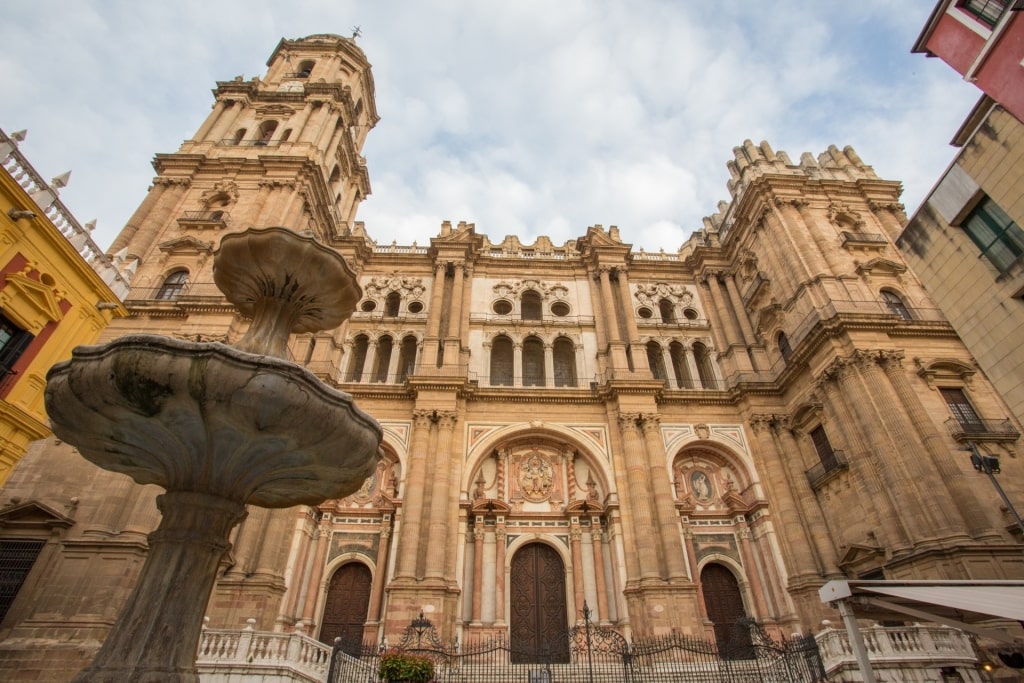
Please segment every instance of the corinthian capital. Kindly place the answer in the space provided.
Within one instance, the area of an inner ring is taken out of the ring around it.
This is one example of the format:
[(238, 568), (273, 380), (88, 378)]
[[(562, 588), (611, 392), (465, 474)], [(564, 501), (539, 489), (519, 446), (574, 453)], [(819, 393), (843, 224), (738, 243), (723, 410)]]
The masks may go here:
[(617, 417), (620, 430), (624, 432), (631, 432), (637, 430), (637, 424), (641, 417), (641, 413), (630, 413), (620, 412)]
[(905, 356), (904, 350), (883, 350), (878, 352), (877, 360), (879, 365), (888, 372), (896, 371), (902, 368), (902, 361)]
[(639, 415), (640, 424), (644, 432), (655, 431), (659, 429), (661, 417), (655, 413), (644, 413)]

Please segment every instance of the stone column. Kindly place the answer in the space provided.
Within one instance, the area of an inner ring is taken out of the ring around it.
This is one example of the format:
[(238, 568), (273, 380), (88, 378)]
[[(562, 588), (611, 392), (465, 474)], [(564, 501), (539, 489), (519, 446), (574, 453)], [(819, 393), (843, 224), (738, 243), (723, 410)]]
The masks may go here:
[(659, 533), (659, 544), (663, 550), (666, 574), (669, 579), (681, 581), (686, 580), (686, 571), (680, 537), (680, 527), (676, 512), (671, 480), (666, 462), (667, 457), (660, 431), (660, 417), (656, 414), (643, 414), (640, 419), (648, 458), (649, 474), (653, 496), (652, 504)]
[(827, 236), (822, 234), (822, 228), (818, 228), (820, 224), (816, 216), (810, 211), (808, 202), (801, 199), (793, 199), (790, 203), (797, 208), (804, 225), (812, 237), (820, 253), (824, 258), (829, 273), (833, 275), (839, 275), (843, 273), (843, 265), (836, 251), (838, 233), (830, 225), (826, 228), (828, 232)]
[(869, 526), (881, 532), (881, 543), (896, 547), (905, 543), (906, 535), (904, 530), (900, 528), (890, 491), (883, 490), (880, 477), (871, 464), (867, 446), (861, 437), (861, 431), (854, 421), (838, 387), (833, 373), (826, 371), (817, 381), (817, 385), (824, 393), (830, 406), (838, 418), (836, 424), (840, 432), (840, 436), (850, 452), (850, 462), (854, 464), (850, 470), (850, 475), (856, 483), (857, 490), (866, 500), (870, 500), (874, 503), (864, 508), (869, 520)]
[(763, 581), (753, 557), (750, 540), (751, 532), (743, 518), (737, 533), (739, 540), (740, 552), (746, 571), (755, 605), (756, 617), (762, 619), (770, 616), (763, 588)]
[(545, 341), (543, 345), (544, 350), (545, 370), (545, 386), (554, 388), (555, 384), (553, 354), (553, 344), (549, 342)]
[(907, 221), (907, 218), (902, 205), (897, 202), (887, 203), (882, 203), (870, 202), (870, 207), (872, 211), (885, 231), (890, 241), (894, 243), (901, 233), (903, 228)]
[(303, 581), (309, 561), (311, 534), (309, 529), (311, 519), (315, 519), (316, 511), (306, 505), (302, 507), (293, 529), (293, 542), (289, 552), (290, 567), (285, 578), (287, 589), (285, 597), (279, 609), (277, 624), (299, 621), (301, 615), (297, 614)]
[(325, 567), (325, 562), (331, 539), (330, 522), (326, 519), (321, 521), (316, 537), (316, 550), (306, 590), (305, 601), (302, 614), (302, 621), (308, 626), (310, 634), (315, 633), (315, 626), (319, 621), (314, 614), (318, 597), (321, 593), (323, 574)]
[[(90, 665), (76, 676), (75, 681), (80, 683), (102, 681), (166, 681), (174, 683), (199, 683), (195, 660), (203, 617), (216, 577), (216, 568), (228, 546), (229, 533), (245, 514), (245, 507), (242, 503), (202, 493), (170, 491), (158, 497), (157, 503), (163, 515), (160, 527), (149, 535), (149, 551), (138, 581), (121, 614)], [(166, 613), (173, 613), (176, 619), (164, 619)]]
[(766, 214), (766, 222), (773, 227), (772, 231), (776, 236), (779, 246), (785, 250), (789, 256), (790, 271), (795, 275), (798, 284), (807, 280), (818, 273), (810, 268), (805, 257), (804, 248), (794, 237), (787, 224), (785, 212), (783, 210), (786, 201), (776, 197), (774, 208), (769, 210)]
[(291, 142), (298, 142), (304, 129), (304, 127), (312, 112), (312, 106), (307, 103), (303, 109), (291, 120), (288, 121), (288, 126), (281, 125), (286, 128), (290, 127), (292, 131)]
[[(322, 129), (325, 122), (330, 113), (330, 107), (328, 103), (323, 101), (315, 101), (310, 103), (311, 111), (306, 124), (303, 128), (296, 141), (301, 142), (314, 143), (315, 139), (322, 133)], [(320, 105), (316, 107), (316, 117), (313, 116), (312, 110), (315, 105)]]
[(506, 540), (506, 530), (503, 517), (496, 523), (495, 536), (495, 625), (504, 625), (505, 621), (504, 599), (505, 593), (505, 562)]
[(606, 266), (601, 266), (598, 271), (601, 291), (601, 304), (604, 314), (604, 318), (608, 323), (608, 334), (610, 342), (618, 342), (622, 341), (620, 327), (614, 303), (614, 297), (610, 281), (610, 268)]
[[(154, 182), (153, 186), (111, 245), (106, 253), (115, 253), (132, 244), (133, 239), (141, 225), (149, 223), (148, 217), (170, 187), (169, 183), (160, 183)], [(131, 254), (142, 256), (144, 251), (134, 248), (129, 250)]]
[(437, 411), (438, 435), (437, 444), (431, 459), (430, 474), (432, 481), (432, 491), (430, 503), (425, 577), (443, 579), (445, 572), (445, 554), (447, 545), (449, 488), (450, 474), (451, 442), (455, 423), (457, 419), (457, 413), (453, 411)]
[[(643, 454), (643, 443), (639, 436), (637, 422), (640, 416), (634, 413), (620, 413), (618, 417), (619, 428), (623, 441), (623, 452), (629, 496), (628, 509), (632, 512), (633, 532), (634, 539), (650, 538), (649, 534), (654, 524), (651, 506), (651, 497), (647, 482), (649, 464)], [(656, 537), (647, 543), (641, 542), (637, 544), (636, 550), (641, 578), (662, 578), (660, 568), (662, 566), (660, 538)]]
[(809, 550), (809, 542), (805, 535), (801, 538), (803, 526), (793, 500), (794, 493), (788, 488), (786, 475), (780, 463), (785, 456), (778, 448), (773, 433), (778, 427), (778, 422), (773, 415), (754, 415), (749, 422), (755, 435), (763, 467), (757, 469), (764, 474), (764, 484), (773, 510), (777, 510), (782, 524), (788, 533), (778, 538), (790, 576), (811, 575), (816, 576), (818, 572)]
[(464, 278), (465, 265), (463, 261), (453, 261), (454, 279), (452, 293), (452, 303), (450, 313), (450, 322), (448, 326), (447, 339), (442, 342), (446, 345), (445, 357), (447, 363), (457, 363), (461, 356), (462, 341), (459, 337), (462, 327), (462, 318), (466, 317), (463, 310)]
[(362, 381), (365, 383), (372, 383), (376, 381), (376, 354), (378, 343), (378, 339), (370, 338), (367, 344), (367, 351), (363, 365), (363, 374)]
[(672, 360), (669, 343), (665, 343), (661, 345), (662, 353), (662, 361), (665, 367), (666, 377), (666, 386), (671, 389), (674, 385), (677, 388), (682, 388), (682, 385), (676, 376), (675, 369), (675, 365)]
[(719, 273), (709, 273), (708, 281), (714, 304), (718, 307), (719, 317), (724, 322), (724, 330), (730, 357), (736, 370), (740, 372), (753, 372), (753, 366), (737, 321), (740, 312), (734, 311), (728, 296), (723, 290), (722, 285), (719, 280)]
[(574, 517), (570, 527), (570, 539), (573, 579), (574, 601), (575, 599), (574, 607), (578, 621), (580, 612), (585, 600), (585, 593), (581, 544), (582, 531), (580, 527), (578, 518)]
[(805, 534), (812, 542), (811, 548), (814, 553), (820, 573), (829, 576), (842, 576), (842, 572), (837, 568), (835, 548), (828, 541), (832, 536), (825, 525), (823, 512), (817, 497), (807, 481), (802, 465), (805, 460), (801, 455), (801, 440), (797, 439), (792, 431), (780, 424), (775, 431), (776, 438), (781, 445), (780, 452), (792, 455), (784, 459), (789, 479), (789, 487), (795, 500), (796, 509), (800, 518), (804, 523)]
[(598, 615), (599, 623), (610, 623), (608, 607), (607, 588), (602, 549), (603, 537), (601, 526), (600, 517), (594, 515), (591, 519), (591, 542), (593, 555), (595, 582), (598, 601)]
[(683, 356), (690, 374), (692, 388), (701, 389), (705, 389), (704, 385), (701, 379), (699, 370), (697, 366), (694, 353), (692, 347), (694, 340), (688, 338), (687, 343), (684, 347), (684, 351)]
[[(230, 100), (218, 100), (215, 103), (211, 112), (197, 131), (195, 135), (192, 139), (197, 142), (204, 141), (207, 135), (217, 122), (221, 120), (227, 110), (229, 110), (234, 103)], [(216, 142), (220, 139), (215, 137), (212, 141)]]
[(483, 569), (483, 558), (485, 529), (483, 516), (477, 516), (474, 525), (473, 534), (474, 544), (473, 587), (471, 615), (472, 624), (480, 624), (482, 617)]
[(426, 326), (426, 333), (424, 338), (423, 351), (424, 361), (428, 355), (432, 355), (429, 359), (429, 364), (436, 364), (436, 356), (438, 351), (440, 323), (443, 315), (443, 296), (447, 267), (447, 263), (435, 262), (430, 302)]
[[(897, 395), (898, 402), (907, 412), (930, 457), (930, 463), (918, 461), (917, 466), (931, 473), (936, 472), (941, 483), (955, 504), (956, 510), (944, 508), (954, 533), (966, 533), (968, 528), (971, 535), (980, 535), (989, 530), (985, 515), (976, 497), (965, 484), (964, 478), (953, 463), (954, 454), (945, 445), (945, 441), (929, 417), (918, 395), (911, 387), (902, 364), (903, 351), (881, 351), (878, 360)], [(940, 490), (936, 481), (934, 491)], [(937, 500), (941, 495), (933, 495)]]
[(413, 415), (414, 427), (411, 439), (411, 455), (406, 478), (402, 516), (402, 524), (399, 540), (395, 580), (412, 580), (416, 578), (418, 547), (422, 541), (420, 537), (422, 521), (424, 514), (424, 492), (428, 478), (426, 461), (433, 416), (433, 411), (415, 410)]
[(319, 132), (315, 139), (314, 146), (325, 151), (330, 156), (331, 150), (325, 146), (333, 136), (340, 116), (340, 112), (334, 111), (331, 104), (325, 104), (324, 107), (328, 112), (323, 122), (323, 127)]
[(693, 531), (690, 525), (685, 524), (683, 528), (683, 534), (690, 574), (692, 582), (695, 584), (698, 595), (697, 603), (699, 608), (699, 615), (703, 624), (710, 624), (706, 610), (706, 606), (703, 599), (702, 586), (700, 580), (700, 574), (697, 565)]
[(811, 225), (803, 221), (803, 213), (798, 209), (802, 206), (806, 206), (806, 201), (799, 199), (776, 200), (776, 205), (787, 225), (797, 229), (788, 234), (802, 234), (812, 239), (792, 239), (807, 269), (807, 275), (811, 278), (823, 273), (831, 273), (830, 267), (824, 255), (824, 251)]
[(393, 342), (391, 355), (389, 360), (389, 364), (385, 381), (387, 383), (396, 383), (398, 376), (398, 368), (401, 355), (401, 340), (399, 339)]
[(523, 355), (522, 344), (518, 339), (513, 342), (513, 361), (514, 365), (513, 372), (513, 386), (522, 388), (524, 379), (523, 374)]
[(628, 270), (624, 267), (617, 268), (620, 299), (625, 320), (625, 326), (628, 336), (627, 343), (632, 349), (632, 355), (634, 367), (634, 372), (639, 372), (649, 376), (652, 370), (649, 366), (646, 351), (639, 342), (639, 332), (634, 311), (628, 277)]
[[(873, 410), (871, 399), (856, 370), (855, 363), (850, 359), (836, 359), (829, 369), (837, 379), (838, 386), (841, 394), (853, 413), (857, 425), (867, 437), (868, 446), (866, 453), (870, 466), (877, 475), (880, 487), (887, 492), (899, 490), (894, 484), (893, 477), (885, 460), (885, 455), (891, 452), (889, 445), (885, 443), (883, 433), (877, 426), (880, 422), (877, 412)], [(902, 499), (897, 501), (894, 496), (892, 500), (892, 511), (894, 518), (905, 531), (905, 543), (912, 544), (916, 538), (926, 538), (926, 530), (922, 528), (914, 521), (913, 516), (904, 514), (907, 501)]]
[(376, 562), (376, 570), (373, 577), (369, 607), (367, 617), (367, 626), (373, 626), (374, 633), (379, 622), (383, 606), (384, 587), (386, 583), (387, 571), (391, 534), (391, 527), (384, 524), (379, 531), (379, 544)]

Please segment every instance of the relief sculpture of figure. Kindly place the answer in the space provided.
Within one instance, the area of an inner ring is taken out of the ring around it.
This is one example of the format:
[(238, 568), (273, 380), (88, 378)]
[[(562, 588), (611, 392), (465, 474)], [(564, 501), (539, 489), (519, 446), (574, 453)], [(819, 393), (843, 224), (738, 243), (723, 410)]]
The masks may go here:
[(705, 473), (698, 471), (691, 474), (690, 479), (691, 489), (695, 497), (700, 501), (705, 502), (711, 499), (711, 485), (710, 481)]

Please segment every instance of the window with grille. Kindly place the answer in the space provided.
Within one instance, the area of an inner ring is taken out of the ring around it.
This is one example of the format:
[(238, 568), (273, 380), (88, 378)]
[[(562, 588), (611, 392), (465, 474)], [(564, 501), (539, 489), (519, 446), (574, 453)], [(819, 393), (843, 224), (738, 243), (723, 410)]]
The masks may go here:
[(542, 320), (543, 316), (542, 309), (542, 300), (540, 294), (534, 291), (530, 290), (523, 293), (521, 300), (521, 318), (524, 320)]
[(4, 316), (0, 315), (0, 379), (12, 373), (15, 363), (35, 337), (31, 334), (20, 328)]
[(881, 293), (882, 298), (889, 312), (894, 314), (905, 320), (910, 320), (912, 317), (909, 310), (900, 296), (894, 292), (889, 290), (882, 290)]
[(962, 227), (984, 256), (1001, 272), (1006, 271), (1020, 256), (1024, 255), (1024, 232), (991, 198), (985, 197), (963, 222)]
[(44, 544), (42, 540), (0, 540), (0, 622), (2, 622), (34, 564)]
[(964, 430), (976, 432), (984, 431), (983, 423), (962, 389), (958, 388), (939, 388), (940, 394), (946, 402), (953, 416)]
[(176, 299), (184, 292), (188, 278), (188, 270), (178, 270), (169, 274), (157, 293), (156, 298), (159, 300), (172, 300)]
[(819, 425), (810, 432), (810, 437), (816, 452), (826, 471), (835, 469), (839, 464), (834, 450), (823, 427)]
[(957, 4), (960, 8), (968, 13), (990, 28), (994, 27), (1000, 17), (1008, 4), (1008, 0), (962, 0)]
[(777, 340), (779, 351), (784, 361), (788, 361), (792, 355), (792, 349), (787, 337), (784, 332), (780, 332), (777, 338)]

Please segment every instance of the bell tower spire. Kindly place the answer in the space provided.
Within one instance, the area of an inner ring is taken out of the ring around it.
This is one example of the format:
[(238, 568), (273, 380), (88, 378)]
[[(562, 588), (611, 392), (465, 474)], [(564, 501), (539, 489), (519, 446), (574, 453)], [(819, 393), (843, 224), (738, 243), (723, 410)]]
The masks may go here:
[[(164, 274), (159, 266), (175, 248), (166, 245), (216, 247), (220, 234), (252, 226), (285, 225), (299, 231), (310, 231), (325, 241), (350, 233), (360, 202), (371, 192), (369, 176), (361, 151), (368, 132), (378, 122), (370, 64), (353, 39), (330, 34), (318, 34), (295, 40), (282, 39), (271, 54), (265, 74), (245, 80), (243, 76), (216, 83), (214, 108), (192, 138), (184, 142), (176, 154), (158, 154), (153, 163), (158, 174), (149, 193), (110, 248), (112, 253), (127, 247), (129, 255), (141, 259), (140, 275), (155, 285)], [(198, 274), (188, 267), (195, 282)]]

